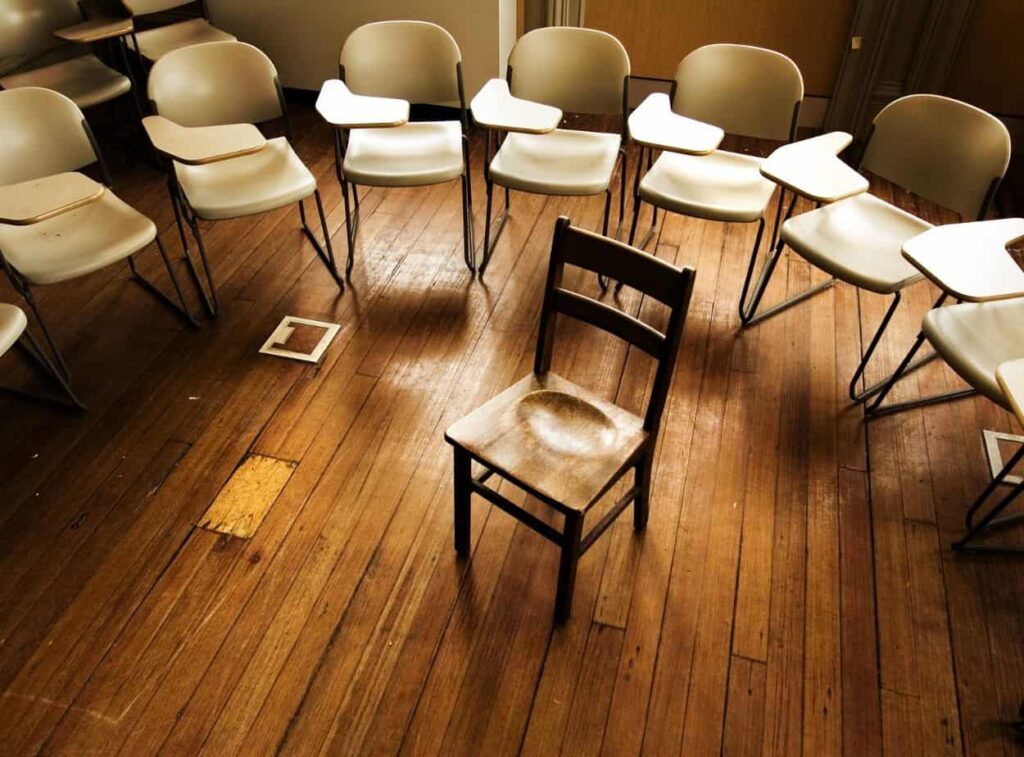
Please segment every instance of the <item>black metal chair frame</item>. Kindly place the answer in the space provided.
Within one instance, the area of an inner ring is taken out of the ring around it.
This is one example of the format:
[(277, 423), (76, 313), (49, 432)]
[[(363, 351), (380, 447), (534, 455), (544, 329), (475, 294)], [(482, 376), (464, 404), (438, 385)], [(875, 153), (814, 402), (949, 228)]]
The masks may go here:
[[(634, 529), (642, 532), (648, 520), (653, 459), (662, 415), (667, 401), (696, 272), (692, 268), (676, 269), (649, 255), (618, 242), (571, 226), (568, 218), (560, 217), (556, 223), (535, 355), (534, 374), (543, 375), (550, 371), (558, 315), (564, 315), (605, 330), (652, 356), (658, 363), (643, 423), (648, 436), (644, 445), (603, 487), (601, 497), (631, 469), (634, 473), (634, 483), (585, 536), (583, 530), (585, 512), (570, 508), (536, 490), (527, 482), (502, 473), (452, 440), (454, 459), (454, 539), (456, 552), (463, 557), (470, 556), (471, 497), (476, 493), (561, 548), (555, 611), (559, 623), (570, 617), (578, 561), (629, 505), (634, 504)], [(568, 264), (623, 282), (670, 307), (667, 328), (663, 334), (633, 317), (590, 298), (562, 288), (563, 270)], [(561, 533), (484, 483), (496, 474), (564, 515), (564, 526)], [(471, 474), (474, 460), (486, 469), (478, 476)]]
[[(863, 389), (857, 389), (873, 355), (902, 299), (902, 290), (893, 293), (891, 302), (861, 358), (849, 384), (848, 393), (853, 403), (864, 405), (867, 418), (969, 396), (976, 392), (972, 389), (958, 390), (881, 407), (881, 402), (897, 382), (906, 375), (934, 359), (937, 355), (933, 352), (914, 360), (925, 339), (923, 333), (919, 333), (908, 353), (891, 375)], [(739, 304), (741, 323), (744, 328), (754, 325), (833, 286), (837, 280), (833, 277), (760, 312), (756, 312), (786, 245), (781, 233), (774, 233), (772, 247), (748, 302), (748, 293), (756, 266), (758, 246), (755, 245), (744, 281)], [(987, 215), (1002, 177), (994, 177), (978, 212), (977, 220), (983, 220)], [(776, 232), (791, 218), (799, 196), (794, 194), (781, 223), (776, 223)], [(859, 172), (863, 170), (863, 158), (874, 132), (873, 126), (856, 168)], [(948, 297), (948, 293), (943, 293), (933, 307), (940, 307)], [(822, 203), (817, 203), (815, 209), (820, 207)], [(873, 402), (866, 402), (874, 396)]]
[[(968, 509), (965, 518), (965, 532), (952, 546), (955, 551), (967, 553), (1012, 554), (1024, 554), (1024, 546), (980, 544), (974, 540), (1014, 524), (1024, 522), (1024, 513), (1002, 516), (1003, 511), (1024, 491), (1024, 481), (1014, 484), (1009, 492), (998, 498), (992, 497), (999, 485), (1003, 483), (1012, 470), (1024, 459), (1024, 444), (1011, 457)], [(990, 507), (979, 520), (978, 516), (986, 504), (990, 502)]]
[[(67, 369), (54, 347), (54, 353), (61, 361), (61, 365), (57, 365), (41, 346), (27, 326), (15, 345), (38, 367), (60, 386), (66, 398), (43, 394), (6, 386), (0, 388), (3, 391), (41, 401), (52, 402), (61, 406), (83, 411), (88, 409), (76, 395), (70, 383), (70, 373), (64, 373)], [(39, 320), (45, 336), (50, 342), (50, 336), (44, 323)], [(33, 310), (38, 321), (38, 313), (33, 306)]]

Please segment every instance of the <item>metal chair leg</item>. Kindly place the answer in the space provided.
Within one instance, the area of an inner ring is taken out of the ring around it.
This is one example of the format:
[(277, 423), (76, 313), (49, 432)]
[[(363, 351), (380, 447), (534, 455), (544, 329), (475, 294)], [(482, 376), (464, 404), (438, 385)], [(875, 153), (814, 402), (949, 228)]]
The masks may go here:
[(461, 178), (463, 230), (464, 261), (471, 273), (476, 273), (474, 230), (473, 225), (471, 190), (469, 177), (464, 174)]
[[(915, 360), (915, 356), (923, 345), (926, 338), (923, 332), (919, 332), (914, 342), (894, 372), (887, 378), (857, 393), (855, 385), (860, 376), (856, 374), (850, 386), (850, 395), (854, 402), (863, 402), (874, 395), (874, 400), (869, 404), (865, 403), (865, 414), (869, 419), (913, 408), (971, 396), (978, 392), (975, 388), (967, 388), (891, 404), (883, 407), (882, 403), (895, 384), (904, 377), (937, 357), (936, 352), (931, 352)], [(949, 295), (943, 292), (933, 305), (933, 309), (940, 307)]]
[(998, 517), (1024, 490), (1024, 482), (1016, 484), (1010, 492), (1003, 497), (975, 524), (975, 517), (997, 488), (1024, 457), (1024, 446), (1021, 446), (993, 479), (969, 508), (965, 517), (965, 533), (951, 546), (956, 552), (1010, 554), (1024, 554), (1024, 547), (1008, 545), (994, 545), (974, 544), (973, 540), (988, 531), (1024, 521), (1024, 514)]
[(65, 401), (56, 397), (36, 394), (13, 388), (4, 388), (7, 391), (34, 399), (57, 403), (63, 406), (69, 406), (82, 411), (88, 410), (85, 404), (81, 402), (72, 389), (69, 378), (63, 375), (58, 368), (46, 354), (29, 330), (26, 329), (17, 343), (27, 355), (51, 378), (61, 387), (69, 401)]
[[(346, 278), (350, 277), (354, 262), (354, 254), (360, 217), (358, 203), (356, 203), (356, 208), (353, 214), (350, 203), (349, 190), (349, 182), (342, 180), (342, 191), (345, 215), (347, 253), (346, 265), (345, 272)], [(352, 185), (353, 194), (355, 194), (355, 185)]]
[(13, 271), (4, 259), (4, 265), (9, 279), (31, 310), (43, 333), (51, 353), (55, 359), (55, 363), (49, 363), (58, 371), (65, 382), (70, 383), (71, 377), (71, 372), (50, 330), (37, 305), (30, 287), (27, 282), (21, 279), (20, 275)]
[(183, 248), (185, 259), (195, 286), (202, 299), (210, 318), (218, 317), (218, 305), (216, 289), (210, 268), (203, 238), (198, 218), (187, 207), (182, 199), (182, 212), (184, 213), (192, 234), (197, 243), (200, 259), (207, 284), (203, 283), (197, 267), (187, 246)]
[[(602, 235), (607, 237), (610, 218), (610, 213), (612, 194), (610, 186), (605, 192), (605, 203), (602, 227)], [(598, 274), (598, 282), (602, 291), (606, 291), (608, 287), (608, 282), (605, 276)]]
[[(639, 217), (643, 203), (639, 191), (645, 156), (647, 157), (647, 170), (649, 171), (653, 164), (653, 150), (641, 146), (637, 165), (637, 169), (635, 173), (633, 190), (634, 210), (628, 242), (633, 247), (634, 243)], [(643, 251), (655, 233), (658, 221), (658, 209), (657, 205), (652, 205), (653, 213), (651, 225), (646, 232), (640, 244), (635, 246)]]
[[(862, 402), (872, 395), (873, 386), (861, 392), (857, 392), (857, 385), (864, 373), (868, 364), (888, 325), (895, 313), (902, 299), (902, 292), (898, 291), (893, 294), (893, 298), (860, 361), (851, 379), (848, 390), (851, 400), (856, 403)], [(882, 387), (891, 382), (892, 376), (885, 381), (881, 382)], [(899, 368), (894, 375), (900, 373)]]
[[(785, 247), (785, 243), (780, 234), (776, 242), (770, 250), (769, 255), (755, 285), (748, 301), (747, 297), (756, 267), (757, 257), (763, 236), (766, 219), (762, 216), (742, 288), (739, 304), (739, 313), (742, 327), (748, 327), (775, 315), (831, 287), (836, 282), (833, 278), (812, 287), (760, 312), (757, 311), (763, 296), (770, 283), (772, 275)], [(798, 197), (795, 192), (780, 225), (777, 220), (775, 225), (778, 229), (792, 216)]]
[[(182, 247), (183, 258), (187, 264), (190, 276), (208, 314), (212, 318), (217, 316), (217, 305), (216, 292), (206, 256), (205, 247), (197, 219), (178, 190), (172, 175), (168, 175), (168, 190)], [(198, 245), (201, 260), (209, 286), (209, 294), (202, 282), (198, 269), (192, 256), (185, 229), (186, 223)]]
[(785, 187), (779, 186), (779, 193), (776, 205), (776, 211), (772, 229), (772, 234), (771, 238), (770, 249), (774, 249), (775, 245), (777, 244), (779, 235), (781, 230), (781, 216), (784, 205), (784, 200), (786, 191)]
[[(633, 214), (628, 239), (628, 244), (633, 247), (640, 214), (642, 207), (642, 202), (639, 197), (634, 197), (634, 203)], [(643, 249), (642, 245), (640, 249)]]
[(621, 159), (620, 178), (619, 211), (618, 226), (615, 238), (620, 239), (622, 228), (624, 223), (626, 208), (626, 196), (628, 165), (628, 156), (624, 148), (620, 150)]
[[(499, 217), (492, 222), (492, 212), (494, 183), (487, 176), (486, 181), (486, 205), (484, 247), (481, 263), (478, 267), (478, 275), (482, 277), (489, 263), (495, 247), (505, 227), (509, 214), (508, 191), (506, 187), (506, 203)], [(492, 225), (497, 225), (493, 235), (491, 231)]]
[(307, 223), (303, 199), (298, 202), (302, 227), (304, 233), (313, 247), (317, 255), (339, 287), (342, 292), (344, 291), (345, 283), (337, 268), (328, 226), (323, 208), (322, 200), (318, 188), (313, 192), (324, 239), (323, 247)]
[(145, 289), (154, 295), (157, 299), (174, 313), (185, 320), (192, 326), (198, 328), (199, 324), (188, 307), (178, 280), (158, 232), (154, 240), (168, 273), (177, 297), (177, 303), (157, 287), (139, 271), (136, 265), (134, 255), (128, 258), (129, 268), (135, 280)]
[[(476, 273), (476, 255), (475, 238), (472, 209), (472, 183), (470, 169), (469, 141), (468, 136), (464, 135), (462, 139), (464, 168), (461, 178), (463, 222), (463, 237), (464, 261), (472, 275)], [(506, 187), (506, 208), (508, 200), (508, 191)]]
[(337, 179), (342, 190), (343, 203), (344, 207), (347, 250), (345, 276), (349, 279), (354, 263), (354, 252), (360, 218), (360, 209), (358, 191), (355, 184), (351, 184), (352, 193), (354, 197), (355, 212), (353, 214), (349, 193), (350, 183), (346, 180), (343, 170), (342, 146), (340, 133), (335, 129), (334, 136), (335, 166)]

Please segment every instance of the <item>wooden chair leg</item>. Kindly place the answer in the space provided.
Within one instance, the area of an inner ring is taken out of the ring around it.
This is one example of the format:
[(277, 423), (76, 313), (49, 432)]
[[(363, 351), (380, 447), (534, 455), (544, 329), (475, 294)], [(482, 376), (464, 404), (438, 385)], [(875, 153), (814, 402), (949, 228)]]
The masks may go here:
[(460, 556), (468, 556), (470, 552), (471, 504), (471, 459), (468, 453), (462, 448), (454, 446), (454, 529), (455, 549)]
[(557, 622), (563, 622), (569, 619), (571, 612), (577, 567), (581, 554), (581, 548), (583, 517), (582, 513), (573, 513), (565, 515), (565, 523), (558, 578), (555, 613)]
[(634, 522), (634, 530), (640, 531), (645, 529), (648, 521), (651, 481), (653, 458), (653, 454), (648, 454), (635, 466), (635, 482), (637, 493), (633, 508)]

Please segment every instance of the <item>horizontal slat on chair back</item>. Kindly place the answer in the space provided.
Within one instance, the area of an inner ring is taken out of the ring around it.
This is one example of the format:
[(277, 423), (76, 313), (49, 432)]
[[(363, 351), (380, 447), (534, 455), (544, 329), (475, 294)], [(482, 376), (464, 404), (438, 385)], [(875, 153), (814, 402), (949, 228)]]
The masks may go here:
[(578, 293), (559, 288), (555, 290), (554, 308), (558, 312), (588, 323), (611, 333), (643, 350), (659, 360), (663, 355), (665, 342), (665, 337), (654, 328), (618, 310)]
[(555, 253), (563, 262), (592, 271), (638, 290), (670, 306), (678, 301), (684, 282), (684, 277), (691, 275), (637, 249), (594, 233), (570, 226)]
[[(556, 223), (550, 264), (545, 288), (533, 373), (540, 375), (550, 371), (557, 320), (560, 314), (575, 318), (615, 335), (651, 355), (658, 363), (644, 416), (644, 427), (655, 440), (671, 383), (696, 272), (691, 268), (677, 269), (645, 253), (607, 238), (572, 227), (568, 218), (560, 217)], [(594, 299), (561, 287), (565, 264), (589, 270), (623, 283), (665, 304), (670, 310), (666, 330), (662, 333), (638, 319)]]

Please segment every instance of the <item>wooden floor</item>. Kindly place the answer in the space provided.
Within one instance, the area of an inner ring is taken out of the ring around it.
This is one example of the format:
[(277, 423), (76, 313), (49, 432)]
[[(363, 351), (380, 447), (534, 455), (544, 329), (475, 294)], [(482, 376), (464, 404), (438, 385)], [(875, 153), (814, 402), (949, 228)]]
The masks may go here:
[[(482, 502), (474, 502), (473, 558), (459, 562), (452, 547), (451, 452), (441, 437), (446, 425), (529, 371), (551, 232), (558, 214), (597, 227), (603, 200), (513, 195), (513, 215), (483, 284), (470, 279), (462, 263), (458, 185), (366, 192), (354, 283), (342, 297), (301, 235), (295, 209), (206, 226), (223, 315), (197, 331), (186, 328), (116, 268), (40, 291), (90, 412), (78, 416), (19, 399), (0, 399), (0, 754), (101, 754), (605, 753), (610, 754), (1023, 754), (1008, 725), (1024, 698), (1024, 563), (1007, 558), (955, 557), (949, 548), (968, 503), (987, 479), (980, 429), (1012, 430), (1010, 417), (979, 398), (865, 422), (845, 397), (846, 382), (886, 303), (842, 285), (752, 330), (738, 331), (736, 302), (754, 228), (671, 217), (659, 228), (657, 255), (698, 269), (697, 286), (658, 451), (650, 525), (640, 536), (625, 517), (581, 561), (573, 620), (559, 628), (551, 623), (558, 556), (550, 544)], [(556, 368), (628, 408), (640, 408), (649, 363), (611, 338), (571, 325), (563, 331)], [(253, 453), (296, 464), (252, 539), (224, 537), (195, 526), (236, 469)], [(257, 355), (257, 348), (286, 313), (338, 322), (343, 329), (319, 368)], [(338, 251), (345, 247), (328, 131), (306, 109), (297, 114), (298, 150), (320, 179)], [(138, 165), (116, 170), (119, 194), (157, 221), (171, 250), (180, 250), (163, 184), (154, 169)], [(883, 347), (882, 368), (901, 357), (934, 294), (923, 284), (914, 286)], [(904, 382), (898, 398), (956, 385), (951, 372), (936, 363)], [(781, 266), (769, 302), (822, 277), (792, 258)], [(0, 380), (23, 381), (13, 354), (0, 363)], [(475, 170), (478, 237), (483, 235), (483, 179)], [(933, 210), (897, 193), (897, 203), (937, 219)], [(618, 305), (635, 312), (643, 303), (625, 293)], [(596, 294), (593, 276), (574, 283)], [(151, 251), (144, 270), (160, 273)]]

